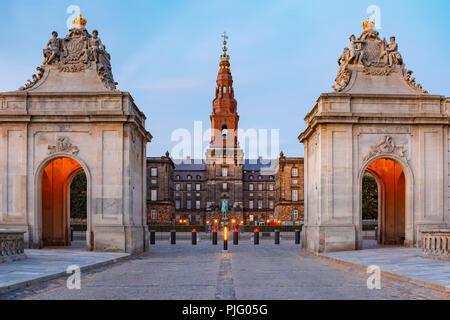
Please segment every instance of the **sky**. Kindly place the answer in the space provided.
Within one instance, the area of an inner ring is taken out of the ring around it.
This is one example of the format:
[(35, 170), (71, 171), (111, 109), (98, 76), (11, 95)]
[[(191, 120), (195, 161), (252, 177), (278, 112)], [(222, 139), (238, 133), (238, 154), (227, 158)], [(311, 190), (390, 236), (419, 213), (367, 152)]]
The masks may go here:
[(279, 147), (286, 156), (303, 156), (303, 146), (296, 137), (304, 130), (304, 117), (311, 110), (320, 94), (331, 91), (338, 69), (337, 61), (351, 34), (358, 36), (362, 32), (361, 23), (369, 14), (366, 9), (373, 4), (380, 8), (380, 38), (395, 36), (407, 68), (414, 71), (415, 80), (432, 94), (450, 96), (450, 45), (449, 36), (450, 0), (415, 1), (411, 0), (380, 1), (350, 0), (343, 1), (257, 0), (191, 0), (187, 1), (165, 0), (125, 1), (109, 0), (69, 1), (38, 0), (2, 0), (0, 6), (0, 91), (13, 91), (23, 85), (43, 62), (42, 50), (55, 29), (62, 38), (67, 34), (67, 21), (73, 13), (67, 13), (68, 6), (77, 5), (88, 22), (86, 27), (90, 31), (99, 29), (99, 36), (111, 55), (113, 72), (119, 90), (130, 92), (138, 106), (147, 116), (146, 127), (154, 137), (148, 148), (148, 156), (159, 156), (173, 149), (177, 142), (171, 140), (172, 133), (179, 128), (194, 132), (194, 121), (202, 121), (204, 131), (209, 128), (222, 43), (221, 35), (225, 30), (229, 37), (229, 53), (240, 120), (239, 125), (243, 130), (257, 129), (279, 130)]

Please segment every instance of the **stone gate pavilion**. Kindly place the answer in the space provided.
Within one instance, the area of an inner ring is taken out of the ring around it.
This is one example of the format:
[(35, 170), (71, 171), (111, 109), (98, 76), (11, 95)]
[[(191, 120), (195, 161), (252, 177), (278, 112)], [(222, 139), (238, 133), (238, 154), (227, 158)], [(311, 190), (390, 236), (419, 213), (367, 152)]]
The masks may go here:
[(440, 95), (429, 94), (419, 85), (406, 68), (394, 36), (390, 40), (380, 39), (372, 21), (365, 21), (363, 25), (364, 31), (359, 37), (351, 36), (349, 47), (345, 48), (338, 62), (340, 66), (333, 93), (322, 93), (312, 111), (305, 117), (306, 129), (299, 137), (305, 148), (305, 222), (303, 246), (310, 251), (319, 252), (362, 249), (362, 181), (364, 174), (370, 174), (376, 178), (379, 192), (378, 240), (382, 244), (397, 244), (409, 246), (420, 246), (421, 232), (429, 229), (450, 227), (450, 181), (449, 177), (450, 157), (450, 99)]
[(70, 245), (70, 183), (75, 174), (83, 170), (87, 177), (87, 249), (102, 251), (142, 252), (147, 249), (146, 194), (146, 144), (152, 137), (145, 129), (145, 117), (135, 104), (129, 93), (118, 91), (111, 71), (110, 56), (95, 30), (90, 34), (85, 27), (87, 21), (80, 15), (74, 22), (74, 27), (65, 38), (59, 38), (55, 31), (43, 52), (45, 61), (28, 83), (17, 91), (0, 93), (0, 195), (0, 229), (26, 230), (25, 242), (28, 247), (59, 246)]

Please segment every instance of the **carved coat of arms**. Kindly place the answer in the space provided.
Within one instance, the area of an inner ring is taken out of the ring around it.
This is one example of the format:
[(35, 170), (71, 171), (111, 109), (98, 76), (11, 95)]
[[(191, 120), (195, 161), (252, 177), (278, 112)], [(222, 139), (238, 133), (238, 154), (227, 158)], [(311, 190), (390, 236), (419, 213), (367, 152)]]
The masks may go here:
[(33, 75), (32, 80), (29, 80), (27, 84), (18, 90), (24, 90), (32, 88), (43, 76), (45, 67), (51, 65), (63, 72), (79, 72), (87, 69), (94, 65), (100, 79), (106, 87), (111, 90), (116, 90), (117, 82), (114, 81), (111, 68), (111, 57), (106, 48), (98, 37), (98, 31), (94, 30), (91, 36), (85, 27), (87, 20), (80, 16), (74, 20), (74, 28), (70, 29), (68, 35), (62, 39), (58, 38), (58, 32), (52, 31), (52, 37), (48, 42), (46, 48), (43, 49), (44, 61), (42, 66), (37, 68), (38, 74)]
[(338, 58), (339, 70), (335, 83), (332, 87), (337, 92), (344, 90), (348, 85), (351, 79), (353, 70), (358, 66), (363, 73), (375, 76), (387, 76), (396, 70), (398, 72), (402, 72), (405, 79), (410, 87), (422, 93), (427, 93), (420, 85), (415, 83), (415, 79), (410, 79), (411, 71), (407, 71), (404, 65), (403, 60), (398, 50), (398, 45), (395, 40), (394, 36), (390, 37), (389, 44), (386, 39), (380, 40), (378, 31), (373, 30), (375, 23), (368, 20), (363, 23), (364, 32), (357, 39), (353, 34), (350, 38), (350, 44), (348, 48), (344, 48), (342, 55)]
[(71, 144), (69, 138), (67, 137), (59, 137), (55, 145), (49, 145), (48, 148), (48, 153), (49, 155), (61, 152), (68, 153), (72, 153), (70, 154), (77, 155), (79, 152), (79, 148)]

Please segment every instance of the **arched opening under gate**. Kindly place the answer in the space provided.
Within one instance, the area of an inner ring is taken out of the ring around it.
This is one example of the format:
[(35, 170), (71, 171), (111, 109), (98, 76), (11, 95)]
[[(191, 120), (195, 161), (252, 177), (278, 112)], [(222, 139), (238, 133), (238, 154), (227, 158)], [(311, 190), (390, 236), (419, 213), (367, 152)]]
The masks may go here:
[[(405, 229), (406, 191), (405, 174), (401, 166), (394, 160), (382, 158), (373, 161), (367, 167), (365, 173), (376, 179), (377, 185), (377, 224), (378, 228), (377, 239), (379, 244), (388, 245), (403, 245), (405, 241)], [(362, 194), (362, 208), (370, 208), (370, 204), (366, 201), (374, 201), (373, 197)], [(369, 192), (374, 187), (367, 188), (363, 185), (363, 192)]]
[[(76, 176), (78, 181), (78, 189), (85, 189), (80, 192), (87, 194), (87, 181), (84, 179), (86, 185), (83, 187), (83, 179), (78, 179), (84, 172), (82, 165), (72, 158), (64, 157), (60, 157), (52, 160), (43, 169), (40, 183), (41, 187), (42, 241), (43, 246), (71, 246), (73, 238), (71, 232), (71, 195), (71, 186)], [(84, 209), (79, 208), (81, 212)]]

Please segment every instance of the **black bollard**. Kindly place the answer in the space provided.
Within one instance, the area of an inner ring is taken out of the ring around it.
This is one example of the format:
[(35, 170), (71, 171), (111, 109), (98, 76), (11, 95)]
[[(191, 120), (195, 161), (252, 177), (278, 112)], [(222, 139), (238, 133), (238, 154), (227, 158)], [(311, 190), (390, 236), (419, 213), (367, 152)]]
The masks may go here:
[(156, 232), (155, 230), (151, 230), (150, 233), (150, 243), (151, 245), (155, 245), (155, 241), (156, 237), (155, 236)]
[(275, 244), (278, 245), (280, 244), (280, 232), (279, 230), (275, 230), (274, 239)]
[(295, 244), (300, 244), (300, 230), (296, 229), (295, 232)]
[(74, 240), (74, 228), (72, 227), (70, 227), (71, 234), (70, 239), (71, 242), (75, 241)]
[(171, 230), (171, 244), (174, 245), (176, 244), (176, 230)]
[(238, 245), (238, 228), (235, 228), (233, 234), (233, 243), (234, 245)]
[(224, 243), (223, 250), (228, 250), (228, 227), (224, 227), (223, 234), (224, 239)]
[(254, 230), (254, 245), (259, 245), (259, 230), (260, 229), (256, 228)]
[(192, 230), (192, 245), (197, 245), (197, 232), (195, 228), (193, 229)]
[(215, 227), (212, 231), (212, 243), (213, 245), (217, 245), (217, 239), (218, 241), (217, 234), (217, 230)]

